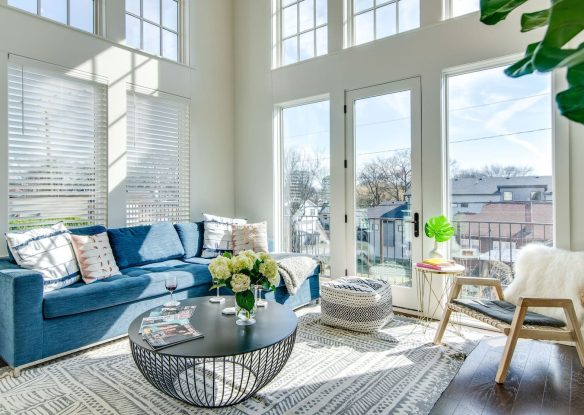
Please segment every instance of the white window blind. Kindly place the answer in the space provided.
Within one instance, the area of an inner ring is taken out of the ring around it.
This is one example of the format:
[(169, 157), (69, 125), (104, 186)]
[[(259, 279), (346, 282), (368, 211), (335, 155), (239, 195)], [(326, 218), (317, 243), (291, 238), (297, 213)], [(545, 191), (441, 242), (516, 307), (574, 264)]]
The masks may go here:
[(189, 207), (190, 202), (189, 189), (189, 104), (187, 100), (146, 95), (131, 91), (128, 95), (128, 110), (127, 177), (126, 181), (127, 197), (126, 220), (128, 226), (142, 225), (165, 221), (177, 222), (188, 221), (190, 216)]
[(62, 220), (66, 226), (76, 227), (94, 224), (105, 224), (107, 213), (107, 136), (106, 89), (104, 85), (70, 76), (32, 64), (23, 64), (11, 58), (8, 69), (8, 131), (9, 135), (8, 152), (8, 199), (9, 229), (18, 230), (50, 225)]

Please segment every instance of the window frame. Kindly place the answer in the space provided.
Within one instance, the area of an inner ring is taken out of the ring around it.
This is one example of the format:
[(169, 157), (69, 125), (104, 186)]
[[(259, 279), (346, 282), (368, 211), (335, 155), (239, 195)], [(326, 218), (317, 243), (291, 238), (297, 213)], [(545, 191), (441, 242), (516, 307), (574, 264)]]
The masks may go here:
[(455, 17), (453, 13), (454, 9), (453, 2), (455, 0), (443, 0), (443, 20), (446, 20), (470, 15), (474, 13), (480, 12), (480, 8), (479, 6), (479, 10), (477, 10), (456, 16)]
[(6, 6), (12, 9), (35, 16), (54, 23), (69, 27), (76, 30), (86, 33), (102, 36), (103, 32), (101, 25), (103, 18), (103, 2), (106, 0), (93, 0), (93, 31), (88, 31), (71, 25), (71, 7), (70, 5), (72, 0), (67, 0), (67, 22), (65, 23), (41, 15), (41, 0), (36, 0), (37, 4), (37, 9), (36, 13), (28, 12), (30, 11), (8, 4), (7, 0), (6, 1)]
[[(284, 110), (286, 109), (328, 101), (331, 105), (331, 98), (329, 94), (324, 94), (302, 99), (281, 103), (274, 106), (273, 144), (274, 152), (274, 162), (273, 166), (274, 184), (274, 239), (276, 251), (282, 250), (284, 245), (284, 223), (283, 219), (284, 213), (284, 206), (285, 190), (284, 179), (285, 157), (284, 134)], [(332, 149), (330, 146), (331, 135), (330, 124), (332, 121), (332, 113), (330, 105), (329, 108), (329, 153)]]
[[(328, 27), (329, 23), (328, 14), (328, 1), (326, 2), (327, 10), (327, 19), (325, 23), (317, 25), (316, 18), (316, 0), (313, 3), (313, 26), (300, 32), (300, 24), (299, 5), (303, 0), (292, 0), (292, 3), (284, 6), (282, 0), (272, 0), (273, 17), (272, 22), (273, 49), (272, 64), (273, 69), (281, 67), (293, 65), (301, 62), (305, 62), (328, 54)], [(297, 32), (286, 37), (283, 36), (283, 32), (284, 20), (283, 22), (284, 9), (297, 7)], [(300, 35), (314, 31), (313, 43), (314, 49), (314, 56), (306, 59), (300, 59)], [(283, 59), (284, 50), (283, 45), (285, 41), (296, 37), (297, 52), (296, 55), (297, 59), (295, 62), (284, 64)], [(318, 56), (316, 31), (323, 28), (327, 28), (327, 52)]]
[[(570, 128), (569, 121), (561, 115), (553, 99), (558, 91), (568, 88), (567, 81), (558, 73), (551, 73), (552, 116), (552, 173), (553, 193), (552, 200), (554, 205), (553, 214), (553, 236), (554, 246), (570, 250), (572, 229), (571, 230), (570, 181)], [(450, 217), (449, 201), (451, 192), (449, 176), (448, 113), (448, 77), (479, 71), (512, 64), (523, 57), (522, 53), (487, 60), (474, 62), (443, 69), (442, 74), (441, 103), (441, 112), (442, 126), (441, 130), (442, 164), (442, 210)]]
[[(126, 18), (128, 16), (138, 19), (140, 23), (140, 47), (136, 47), (131, 45), (126, 42), (126, 46), (161, 59), (176, 63), (184, 63), (186, 58), (186, 50), (184, 38), (184, 34), (186, 26), (185, 21), (185, 2), (182, 0), (175, 0), (177, 3), (178, 12), (177, 19), (177, 30), (175, 31), (164, 26), (162, 22), (162, 0), (157, 0), (159, 4), (160, 14), (161, 19), (159, 24), (144, 17), (143, 0), (140, 0), (140, 16), (128, 11), (125, 6), (125, 0), (124, 1), (124, 36), (127, 37)], [(160, 31), (159, 48), (160, 46), (160, 54), (154, 54), (144, 49), (144, 22), (156, 26)], [(171, 32), (177, 35), (177, 57), (176, 61), (162, 55), (163, 51), (163, 36), (164, 30)]]
[[(375, 4), (377, 0), (373, 0), (373, 6), (362, 10), (356, 13), (354, 11), (354, 0), (345, 0), (345, 48), (348, 48), (368, 44), (383, 39), (390, 38), (405, 32), (418, 29), (421, 27), (422, 11), (422, 6), (423, 0), (420, 0), (420, 25), (416, 28), (401, 32), (400, 29), (399, 9), (401, 0), (390, 0), (380, 5)], [(376, 17), (378, 9), (394, 3), (396, 4), (396, 33), (391, 35), (378, 38), (376, 36), (377, 21)], [(355, 17), (371, 11), (373, 11), (373, 32), (374, 38), (370, 41), (357, 44), (355, 40)]]

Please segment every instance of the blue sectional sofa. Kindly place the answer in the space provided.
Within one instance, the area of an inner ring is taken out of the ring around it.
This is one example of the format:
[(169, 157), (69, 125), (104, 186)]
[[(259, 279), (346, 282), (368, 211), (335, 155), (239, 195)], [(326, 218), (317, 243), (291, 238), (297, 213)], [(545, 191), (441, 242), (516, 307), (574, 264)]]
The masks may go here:
[[(211, 277), (208, 267), (210, 260), (200, 257), (202, 242), (202, 223), (173, 224), (166, 223), (128, 228), (107, 229), (111, 246), (122, 274), (89, 284), (80, 281), (70, 286), (43, 294), (43, 280), (41, 274), (18, 267), (10, 258), (0, 258), (0, 355), (12, 368), (20, 368), (48, 358), (126, 334), (130, 323), (136, 316), (167, 301), (168, 295), (165, 289), (165, 277), (170, 274), (177, 275), (178, 286), (175, 296), (179, 300), (189, 298), (210, 295)], [(275, 291), (265, 293), (265, 299), (279, 302), (291, 308), (297, 308), (319, 298), (319, 267), (303, 284), (295, 295), (289, 295), (283, 282)], [(76, 234), (95, 234), (107, 231), (102, 225), (70, 230)]]

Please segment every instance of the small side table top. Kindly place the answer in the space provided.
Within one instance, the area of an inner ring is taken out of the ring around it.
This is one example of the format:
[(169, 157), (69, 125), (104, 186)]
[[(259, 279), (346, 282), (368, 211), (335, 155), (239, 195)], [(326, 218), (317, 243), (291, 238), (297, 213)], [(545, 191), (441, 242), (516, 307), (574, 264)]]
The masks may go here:
[(433, 269), (425, 267), (419, 266), (416, 263), (415, 268), (416, 270), (433, 274), (448, 275), (456, 275), (464, 273), (465, 269), (464, 265), (459, 264), (455, 264), (451, 266), (440, 269)]

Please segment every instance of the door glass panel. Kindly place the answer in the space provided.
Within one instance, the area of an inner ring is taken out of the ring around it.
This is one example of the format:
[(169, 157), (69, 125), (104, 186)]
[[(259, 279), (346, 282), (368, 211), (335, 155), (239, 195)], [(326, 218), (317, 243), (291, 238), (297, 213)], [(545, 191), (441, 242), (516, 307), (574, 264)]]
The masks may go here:
[(356, 197), (355, 203), (356, 253), (357, 272), (360, 276), (376, 278), (389, 281), (394, 285), (412, 287), (412, 268), (411, 249), (412, 245), (411, 208), (412, 165), (411, 160), (411, 91), (402, 91), (379, 96), (356, 100), (354, 110)]

